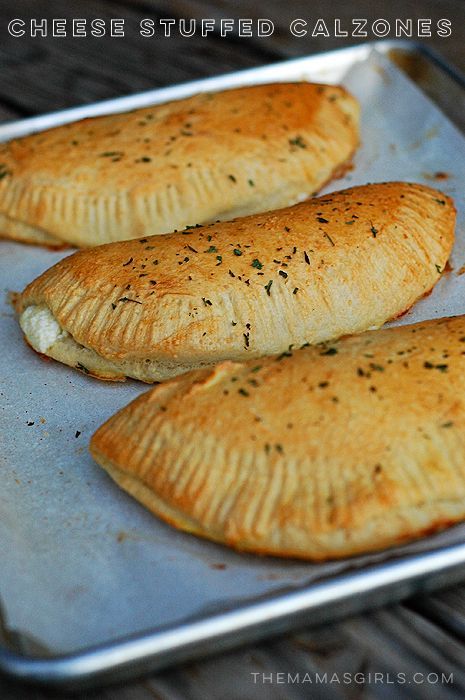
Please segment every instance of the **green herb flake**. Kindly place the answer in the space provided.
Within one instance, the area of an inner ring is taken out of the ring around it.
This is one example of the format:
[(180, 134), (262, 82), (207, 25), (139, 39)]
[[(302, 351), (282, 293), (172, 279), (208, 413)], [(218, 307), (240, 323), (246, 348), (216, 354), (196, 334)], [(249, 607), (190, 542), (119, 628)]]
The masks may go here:
[(338, 351), (335, 347), (331, 347), (326, 350), (320, 353), (320, 355), (325, 356), (332, 356), (337, 354), (338, 352)]
[(119, 157), (123, 155), (123, 152), (119, 151), (108, 151), (100, 154), (99, 153), (99, 157)]
[(303, 149), (307, 148), (306, 144), (302, 136), (299, 135), (294, 138), (290, 139), (289, 140), (289, 144), (294, 147)]
[(238, 389), (238, 393), (242, 395), (243, 396), (248, 397), (250, 395), (248, 391), (242, 387)]
[(253, 268), (260, 269), (260, 271), (263, 267), (263, 265), (258, 259), (254, 259), (251, 264)]
[(232, 182), (236, 183), (237, 181), (236, 177), (234, 175), (230, 174), (229, 173), (228, 177)]
[(255, 185), (254, 181), (252, 179), (248, 179), (248, 183), (250, 187), (254, 187)]
[(441, 425), (442, 428), (449, 428), (453, 426), (453, 421), (449, 421)]
[(326, 233), (322, 234), (325, 236), (333, 247), (335, 247), (335, 244), (331, 237)]
[[(187, 225), (183, 231), (181, 233), (186, 235), (191, 233), (193, 229), (201, 228), (204, 226), (201, 224), (197, 224), (193, 225)], [(211, 239), (212, 238), (208, 239), (211, 240)]]
[(371, 224), (371, 229), (370, 229), (372, 234), (375, 239), (378, 233), (378, 230), (372, 225)]
[(436, 365), (428, 361), (425, 361), (423, 365), (424, 369), (436, 369), (442, 372), (447, 372), (448, 370), (448, 364), (436, 364)]
[(137, 304), (142, 305), (142, 302), (126, 297), (123, 297), (118, 299), (118, 302), (124, 302), (122, 303), (131, 302)]
[(242, 251), (238, 250), (240, 249), (235, 248), (233, 251), (234, 255), (238, 256), (242, 256)]
[(271, 294), (271, 287), (273, 282), (272, 280), (268, 280), (270, 281), (264, 287), (268, 296), (272, 295)]
[(438, 273), (440, 274), (444, 271), (443, 270), (440, 265), (436, 264), (435, 263), (435, 267)]
[(213, 245), (212, 245), (205, 251), (203, 252), (210, 253), (214, 253), (218, 252), (216, 247)]

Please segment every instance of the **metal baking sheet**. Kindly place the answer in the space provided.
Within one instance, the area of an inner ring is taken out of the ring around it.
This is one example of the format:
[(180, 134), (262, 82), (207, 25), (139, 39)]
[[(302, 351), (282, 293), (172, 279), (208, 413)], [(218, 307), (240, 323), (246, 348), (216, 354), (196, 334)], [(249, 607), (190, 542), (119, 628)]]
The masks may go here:
[[(0, 313), (0, 463), (2, 486), (0, 493), (0, 671), (26, 680), (64, 686), (80, 686), (130, 676), (305, 624), (315, 624), (465, 578), (465, 524), (397, 550), (325, 564), (314, 564), (241, 554), (173, 530), (156, 519), (117, 487), (91, 459), (86, 448), (91, 434), (104, 420), (148, 387), (134, 381), (121, 384), (101, 383), (54, 362), (43, 361), (25, 345), (7, 298), (8, 291), (19, 289), (70, 251), (57, 253), (0, 240), (0, 277), (3, 295)], [(91, 115), (127, 109), (180, 97), (200, 91), (260, 82), (303, 79), (345, 83), (363, 104), (362, 143), (353, 171), (326, 191), (348, 185), (392, 179), (413, 180), (437, 186), (455, 197), (460, 216), (451, 267), (430, 296), (420, 302), (400, 323), (465, 311), (465, 277), (459, 274), (465, 261), (465, 138), (444, 113), (459, 125), (465, 111), (457, 108), (465, 93), (463, 84), (440, 61), (412, 44), (380, 42), (110, 101), (0, 126), (2, 140)], [(395, 64), (415, 78), (415, 85)]]

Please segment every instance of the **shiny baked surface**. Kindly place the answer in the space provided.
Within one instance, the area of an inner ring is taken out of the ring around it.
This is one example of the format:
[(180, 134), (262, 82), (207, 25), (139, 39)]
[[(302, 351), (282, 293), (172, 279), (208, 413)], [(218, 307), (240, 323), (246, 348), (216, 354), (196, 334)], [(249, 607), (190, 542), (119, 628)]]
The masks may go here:
[(370, 332), (248, 363), (225, 362), (211, 369), (193, 372), (151, 389), (107, 421), (91, 439), (91, 452), (99, 464), (125, 489), (157, 515), (181, 529), (248, 551), (320, 560), (385, 548), (432, 532), (465, 518), (465, 316)]
[[(128, 376), (148, 381), (159, 381), (191, 369), (227, 359), (241, 360), (279, 352), (308, 343), (313, 344), (379, 326), (402, 313), (434, 286), (446, 264), (454, 239), (455, 210), (451, 200), (435, 189), (406, 183), (387, 183), (357, 187), (313, 199), (289, 208), (177, 233), (110, 244), (70, 255), (32, 282), (17, 300), (20, 319), (28, 342), (37, 350), (71, 366), (104, 379), (123, 379)], [(25, 315), (49, 313), (47, 326), (55, 326), (57, 340), (45, 348), (24, 321)]]
[(67, 244), (84, 247), (147, 235), (165, 233), (191, 225), (219, 219), (226, 219), (289, 205), (308, 197), (347, 166), (358, 143), (359, 104), (344, 88), (301, 82), (246, 87), (217, 93), (202, 93), (186, 99), (124, 113), (83, 120), (0, 145), (0, 235), (28, 242), (56, 246)]

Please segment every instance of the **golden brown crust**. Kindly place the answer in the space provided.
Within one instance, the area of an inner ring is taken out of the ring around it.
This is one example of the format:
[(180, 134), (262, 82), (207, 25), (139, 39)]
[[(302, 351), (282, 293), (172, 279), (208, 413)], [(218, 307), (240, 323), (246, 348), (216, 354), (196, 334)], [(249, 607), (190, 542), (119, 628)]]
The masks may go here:
[(308, 343), (315, 343), (378, 326), (403, 312), (436, 283), (448, 258), (453, 242), (455, 212), (452, 201), (434, 189), (405, 183), (387, 183), (354, 188), (303, 203), (290, 208), (168, 235), (111, 244), (67, 257), (29, 285), (16, 303), (19, 313), (31, 306), (47, 307), (62, 329), (71, 334), (65, 343), (57, 344), (46, 353), (72, 366), (83, 365), (92, 373), (124, 375), (155, 382), (187, 370), (227, 359), (241, 360), (282, 351)]
[(219, 93), (204, 93), (182, 100), (122, 114), (116, 114), (80, 121), (0, 145), (0, 235), (38, 244), (59, 245), (60, 241), (83, 247), (181, 229), (187, 225), (248, 214), (291, 204), (317, 191), (352, 155), (358, 144), (359, 109), (356, 100), (341, 87), (298, 82), (240, 88)]
[(95, 459), (122, 486), (156, 514), (181, 529), (248, 551), (321, 560), (391, 547), (465, 519), (465, 315), (362, 334), (331, 343), (243, 364), (227, 362), (208, 370), (192, 372), (149, 391), (107, 421), (93, 436), (90, 449)]

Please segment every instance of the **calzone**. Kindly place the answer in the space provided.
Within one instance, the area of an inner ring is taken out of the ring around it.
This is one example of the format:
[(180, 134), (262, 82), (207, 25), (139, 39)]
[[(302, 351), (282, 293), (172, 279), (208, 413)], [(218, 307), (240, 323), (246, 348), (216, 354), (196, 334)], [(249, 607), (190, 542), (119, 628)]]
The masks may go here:
[(149, 382), (160, 381), (183, 372), (227, 359), (240, 360), (282, 352), (308, 343), (313, 344), (376, 327), (404, 312), (433, 287), (445, 266), (453, 244), (455, 211), (451, 200), (435, 189), (406, 183), (384, 183), (352, 188), (280, 210), (201, 227), (189, 227), (182, 232), (109, 244), (68, 256), (31, 283), (19, 297), (17, 304), (22, 328), (28, 342), (36, 351), (103, 379), (137, 378)]
[(119, 485), (164, 520), (185, 531), (250, 552), (317, 560), (354, 555), (403, 543), (465, 519), (465, 316), (370, 332), (321, 345), (244, 363), (224, 362), (213, 368), (195, 371), (155, 387), (109, 419), (93, 436), (90, 449), (95, 459)]
[(181, 100), (124, 113), (91, 118), (11, 141), (0, 146), (0, 236), (54, 247), (66, 244), (81, 247), (169, 232), (189, 225), (230, 218), (289, 205), (306, 198), (347, 167), (358, 144), (359, 105), (343, 87), (311, 84), (302, 82), (245, 87), (218, 93), (203, 93)]

